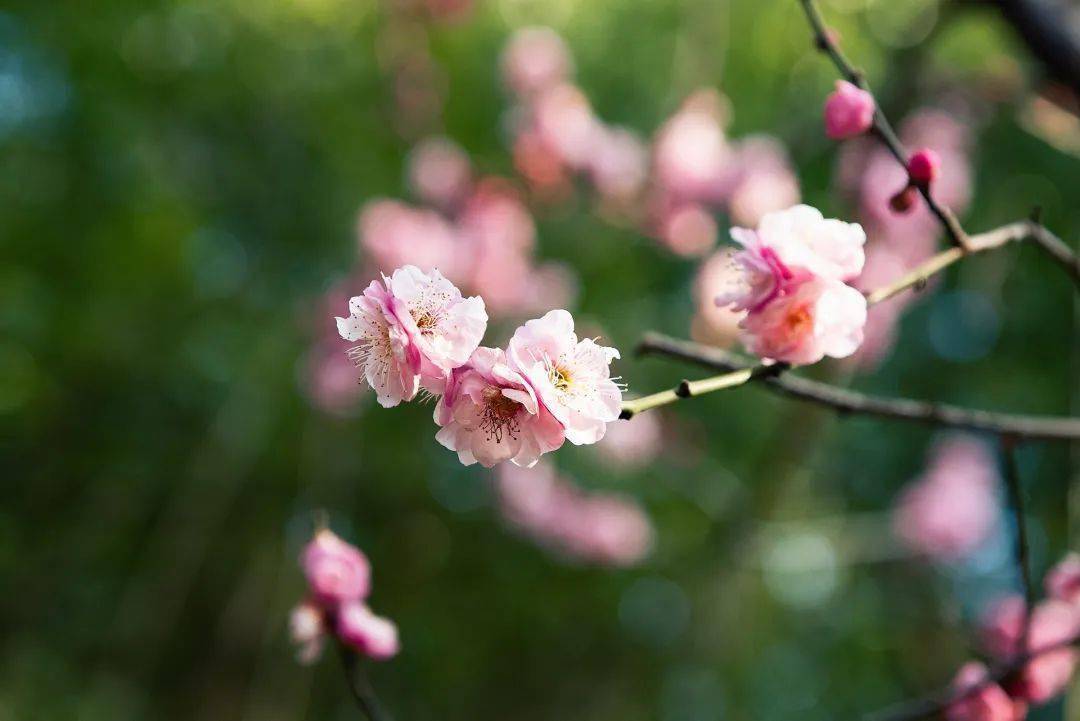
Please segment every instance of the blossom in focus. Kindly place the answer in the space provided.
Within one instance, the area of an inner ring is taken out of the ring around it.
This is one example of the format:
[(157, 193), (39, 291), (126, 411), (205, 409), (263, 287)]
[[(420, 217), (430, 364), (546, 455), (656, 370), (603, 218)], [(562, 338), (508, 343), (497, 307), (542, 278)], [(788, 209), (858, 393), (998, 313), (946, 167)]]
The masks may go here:
[(859, 291), (839, 281), (822, 278), (816, 278), (800, 283), (794, 290), (774, 299), (759, 310), (749, 313), (742, 322), (744, 344), (749, 351), (760, 357), (793, 364), (812, 364), (826, 356), (842, 358), (853, 354), (862, 341), (867, 312), (866, 298)]
[(826, 134), (833, 139), (845, 139), (859, 135), (869, 130), (873, 122), (875, 106), (873, 96), (868, 92), (844, 80), (836, 80), (835, 91), (828, 96), (824, 109), (824, 115)]
[(468, 191), (471, 180), (470, 162), (468, 156), (460, 146), (445, 137), (432, 137), (422, 141), (411, 150), (408, 160), (408, 176), (410, 185), (418, 197), (424, 201), (439, 208), (450, 208), (459, 202)]
[(333, 606), (340, 603), (359, 600), (367, 596), (370, 589), (370, 564), (362, 552), (327, 529), (319, 531), (303, 550), (300, 563), (314, 597), (326, 606)]
[(964, 557), (986, 539), (994, 529), (998, 515), (996, 492), (998, 481), (995, 459), (982, 442), (970, 436), (956, 435), (945, 438), (934, 447), (924, 473), (901, 492), (893, 515), (893, 528), (899, 539), (912, 550), (938, 560), (951, 561)]
[(609, 425), (605, 436), (595, 447), (596, 451), (607, 463), (624, 468), (647, 465), (655, 459), (662, 449), (663, 441), (661, 413), (635, 414), (630, 420), (619, 420)]
[(945, 711), (945, 716), (948, 721), (1022, 721), (1026, 715), (1026, 705), (1021, 701), (1014, 701), (998, 683), (986, 682), (990, 672), (982, 663), (970, 662), (962, 666), (953, 682), (953, 689), (957, 691), (972, 690), (966, 696), (948, 705)]
[(1080, 554), (1071, 551), (1049, 571), (1044, 581), (1048, 597), (1071, 603), (1080, 607)]
[(519, 30), (512, 36), (503, 52), (501, 63), (504, 81), (511, 90), (522, 96), (530, 96), (556, 85), (569, 77), (572, 71), (572, 59), (564, 41), (554, 30), (544, 27), (527, 27)]
[(456, 452), (464, 466), (478, 462), (487, 468), (507, 459), (520, 466), (533, 466), (542, 454), (558, 449), (564, 441), (563, 427), (538, 400), (535, 393), (522, 375), (508, 365), (505, 352), (500, 349), (480, 347), (473, 354), (468, 364), (454, 371), (435, 410), (435, 421), (441, 427), (435, 438), (445, 447)]
[(566, 439), (575, 444), (590, 444), (599, 441), (604, 435), (607, 425), (617, 419), (621, 410), (622, 390), (610, 376), (610, 362), (620, 356), (618, 350), (597, 344), (592, 338), (579, 340), (574, 330), (574, 320), (566, 310), (552, 310), (539, 319), (530, 320), (516, 330), (510, 342), (507, 355), (511, 366), (523, 375), (541, 402), (564, 427)]
[(336, 632), (341, 641), (374, 660), (385, 660), (397, 654), (400, 648), (397, 627), (392, 621), (376, 615), (362, 602), (354, 601), (342, 605), (336, 612)]
[(304, 665), (312, 664), (321, 654), (325, 642), (327, 631), (324, 612), (318, 605), (309, 601), (305, 601), (293, 608), (289, 617), (289, 631), (292, 642), (298, 647), (297, 660)]
[(716, 303), (720, 306), (730, 306), (735, 310), (759, 310), (783, 292), (810, 278), (842, 281), (858, 275), (863, 267), (865, 234), (859, 224), (824, 218), (820, 212), (810, 206), (798, 205), (791, 208), (765, 215), (755, 230), (734, 227), (731, 231), (732, 238), (743, 246), (743, 250), (733, 255), (733, 262), (741, 271), (727, 291), (717, 294)]
[(1006, 687), (1011, 694), (1035, 704), (1044, 703), (1063, 692), (1075, 671), (1080, 655), (1069, 643), (1080, 631), (1080, 612), (1071, 604), (1054, 599), (1047, 600), (1035, 605), (1031, 612), (1026, 648), (1021, 648), (1025, 616), (1025, 600), (1019, 596), (1009, 596), (991, 606), (982, 621), (982, 637), (988, 650), (1001, 660), (1006, 661), (1024, 651), (1035, 656)]
[(605, 565), (628, 566), (639, 562), (652, 548), (653, 530), (647, 515), (633, 500), (616, 494), (585, 493), (568, 480), (558, 476), (552, 464), (542, 461), (536, 467), (526, 469), (511, 465), (501, 465), (495, 480), (499, 509), (509, 524), (541, 545), (572, 559)]

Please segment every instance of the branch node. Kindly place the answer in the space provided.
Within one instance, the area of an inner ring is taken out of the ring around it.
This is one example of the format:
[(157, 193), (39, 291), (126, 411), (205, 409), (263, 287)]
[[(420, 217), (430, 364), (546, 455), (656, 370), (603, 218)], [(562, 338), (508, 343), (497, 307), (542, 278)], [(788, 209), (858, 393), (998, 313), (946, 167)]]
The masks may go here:
[(675, 391), (676, 395), (681, 398), (689, 398), (692, 394), (689, 380), (683, 379), (679, 384)]

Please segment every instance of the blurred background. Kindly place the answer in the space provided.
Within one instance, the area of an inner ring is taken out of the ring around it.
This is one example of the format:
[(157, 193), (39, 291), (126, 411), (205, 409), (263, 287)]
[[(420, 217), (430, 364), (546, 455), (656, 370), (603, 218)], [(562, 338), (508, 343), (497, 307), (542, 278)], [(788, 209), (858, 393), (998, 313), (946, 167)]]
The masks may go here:
[[(934, 252), (940, 239), (922, 207), (900, 217), (886, 207), (904, 177), (874, 146), (825, 139), (820, 108), (835, 79), (794, 0), (156, 0), (83, 3), (9, 0), (0, 12), (0, 439), (4, 459), (0, 498), (0, 719), (358, 719), (333, 654), (310, 668), (297, 664), (285, 621), (305, 587), (295, 559), (322, 507), (336, 531), (368, 553), (374, 569), (373, 609), (399, 624), (404, 650), (370, 674), (397, 719), (597, 719), (683, 721), (850, 718), (946, 683), (975, 646), (973, 627), (989, 600), (1019, 588), (996, 448), (985, 439), (941, 435), (930, 428), (834, 415), (750, 387), (694, 400), (620, 424), (598, 447), (565, 447), (534, 471), (468, 469), (435, 442), (430, 404), (381, 409), (359, 383), (332, 325), (351, 291), (404, 261), (439, 267), (492, 311), (487, 343), (503, 344), (518, 323), (556, 306), (573, 310), (580, 330), (624, 351), (617, 369), (633, 394), (647, 394), (703, 372), (631, 352), (647, 329), (730, 346), (736, 319), (712, 309), (730, 224), (754, 225), (762, 213), (804, 200), (834, 217), (861, 220), (871, 236), (863, 288), (886, 282)], [(938, 191), (976, 232), (1042, 210), (1044, 221), (1074, 247), (1080, 230), (1080, 127), (1068, 76), (1058, 85), (997, 5), (833, 0), (821, 7), (910, 144), (934, 147), (945, 160)], [(1023, 413), (1069, 414), (1077, 399), (1075, 305), (1069, 280), (1033, 248), (1019, 246), (960, 264), (923, 292), (874, 309), (860, 356), (807, 372), (863, 390)], [(1069, 547), (1069, 448), (1036, 442), (1019, 449), (1037, 575)], [(1031, 714), (1036, 720), (1065, 717), (1061, 700)], [(538, 487), (551, 507), (529, 502)]]

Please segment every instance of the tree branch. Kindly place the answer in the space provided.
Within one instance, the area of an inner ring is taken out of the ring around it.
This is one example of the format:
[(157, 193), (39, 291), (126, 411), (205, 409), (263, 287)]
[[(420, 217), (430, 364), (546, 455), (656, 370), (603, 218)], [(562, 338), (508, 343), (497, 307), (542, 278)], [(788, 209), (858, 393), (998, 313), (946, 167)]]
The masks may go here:
[(991, 0), (1027, 46), (1030, 52), (1040, 60), (1052, 78), (1066, 85), (1080, 96), (1080, 35), (1074, 22), (1069, 21), (1069, 3), (1026, 0)]
[(1022, 487), (1015, 455), (1015, 440), (1009, 437), (1002, 437), (1001, 446), (1005, 471), (1005, 479), (1016, 528), (1015, 558), (1022, 585), (1024, 601), (1024, 618), (1020, 638), (1019, 649), (1027, 648), (1032, 609), (1035, 601), (1029, 558), (1027, 529)]
[[(839, 412), (865, 415), (993, 433), (1027, 439), (1056, 440), (1080, 440), (1080, 419), (1065, 417), (1018, 415), (992, 412), (918, 400), (875, 396), (852, 391), (828, 384), (787, 374), (766, 374), (753, 377), (747, 380), (759, 380), (776, 393), (829, 407)], [(638, 349), (642, 353), (676, 358), (725, 373), (747, 369), (746, 361), (740, 356), (712, 347), (651, 333), (645, 336)]]
[(343, 644), (339, 644), (343, 667), (349, 688), (358, 705), (369, 721), (393, 721), (389, 713), (385, 711), (378, 699), (359, 662), (359, 658), (357, 653)]

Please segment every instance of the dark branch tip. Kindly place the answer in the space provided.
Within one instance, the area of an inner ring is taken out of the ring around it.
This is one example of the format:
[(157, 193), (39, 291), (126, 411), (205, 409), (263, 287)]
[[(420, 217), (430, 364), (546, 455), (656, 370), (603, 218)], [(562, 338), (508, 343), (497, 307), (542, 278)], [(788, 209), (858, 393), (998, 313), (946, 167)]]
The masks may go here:
[(628, 408), (623, 408), (620, 412), (618, 419), (623, 420), (627, 420), (631, 419), (634, 414), (634, 411)]
[(691, 397), (690, 380), (683, 379), (675, 390), (676, 397), (687, 398)]

